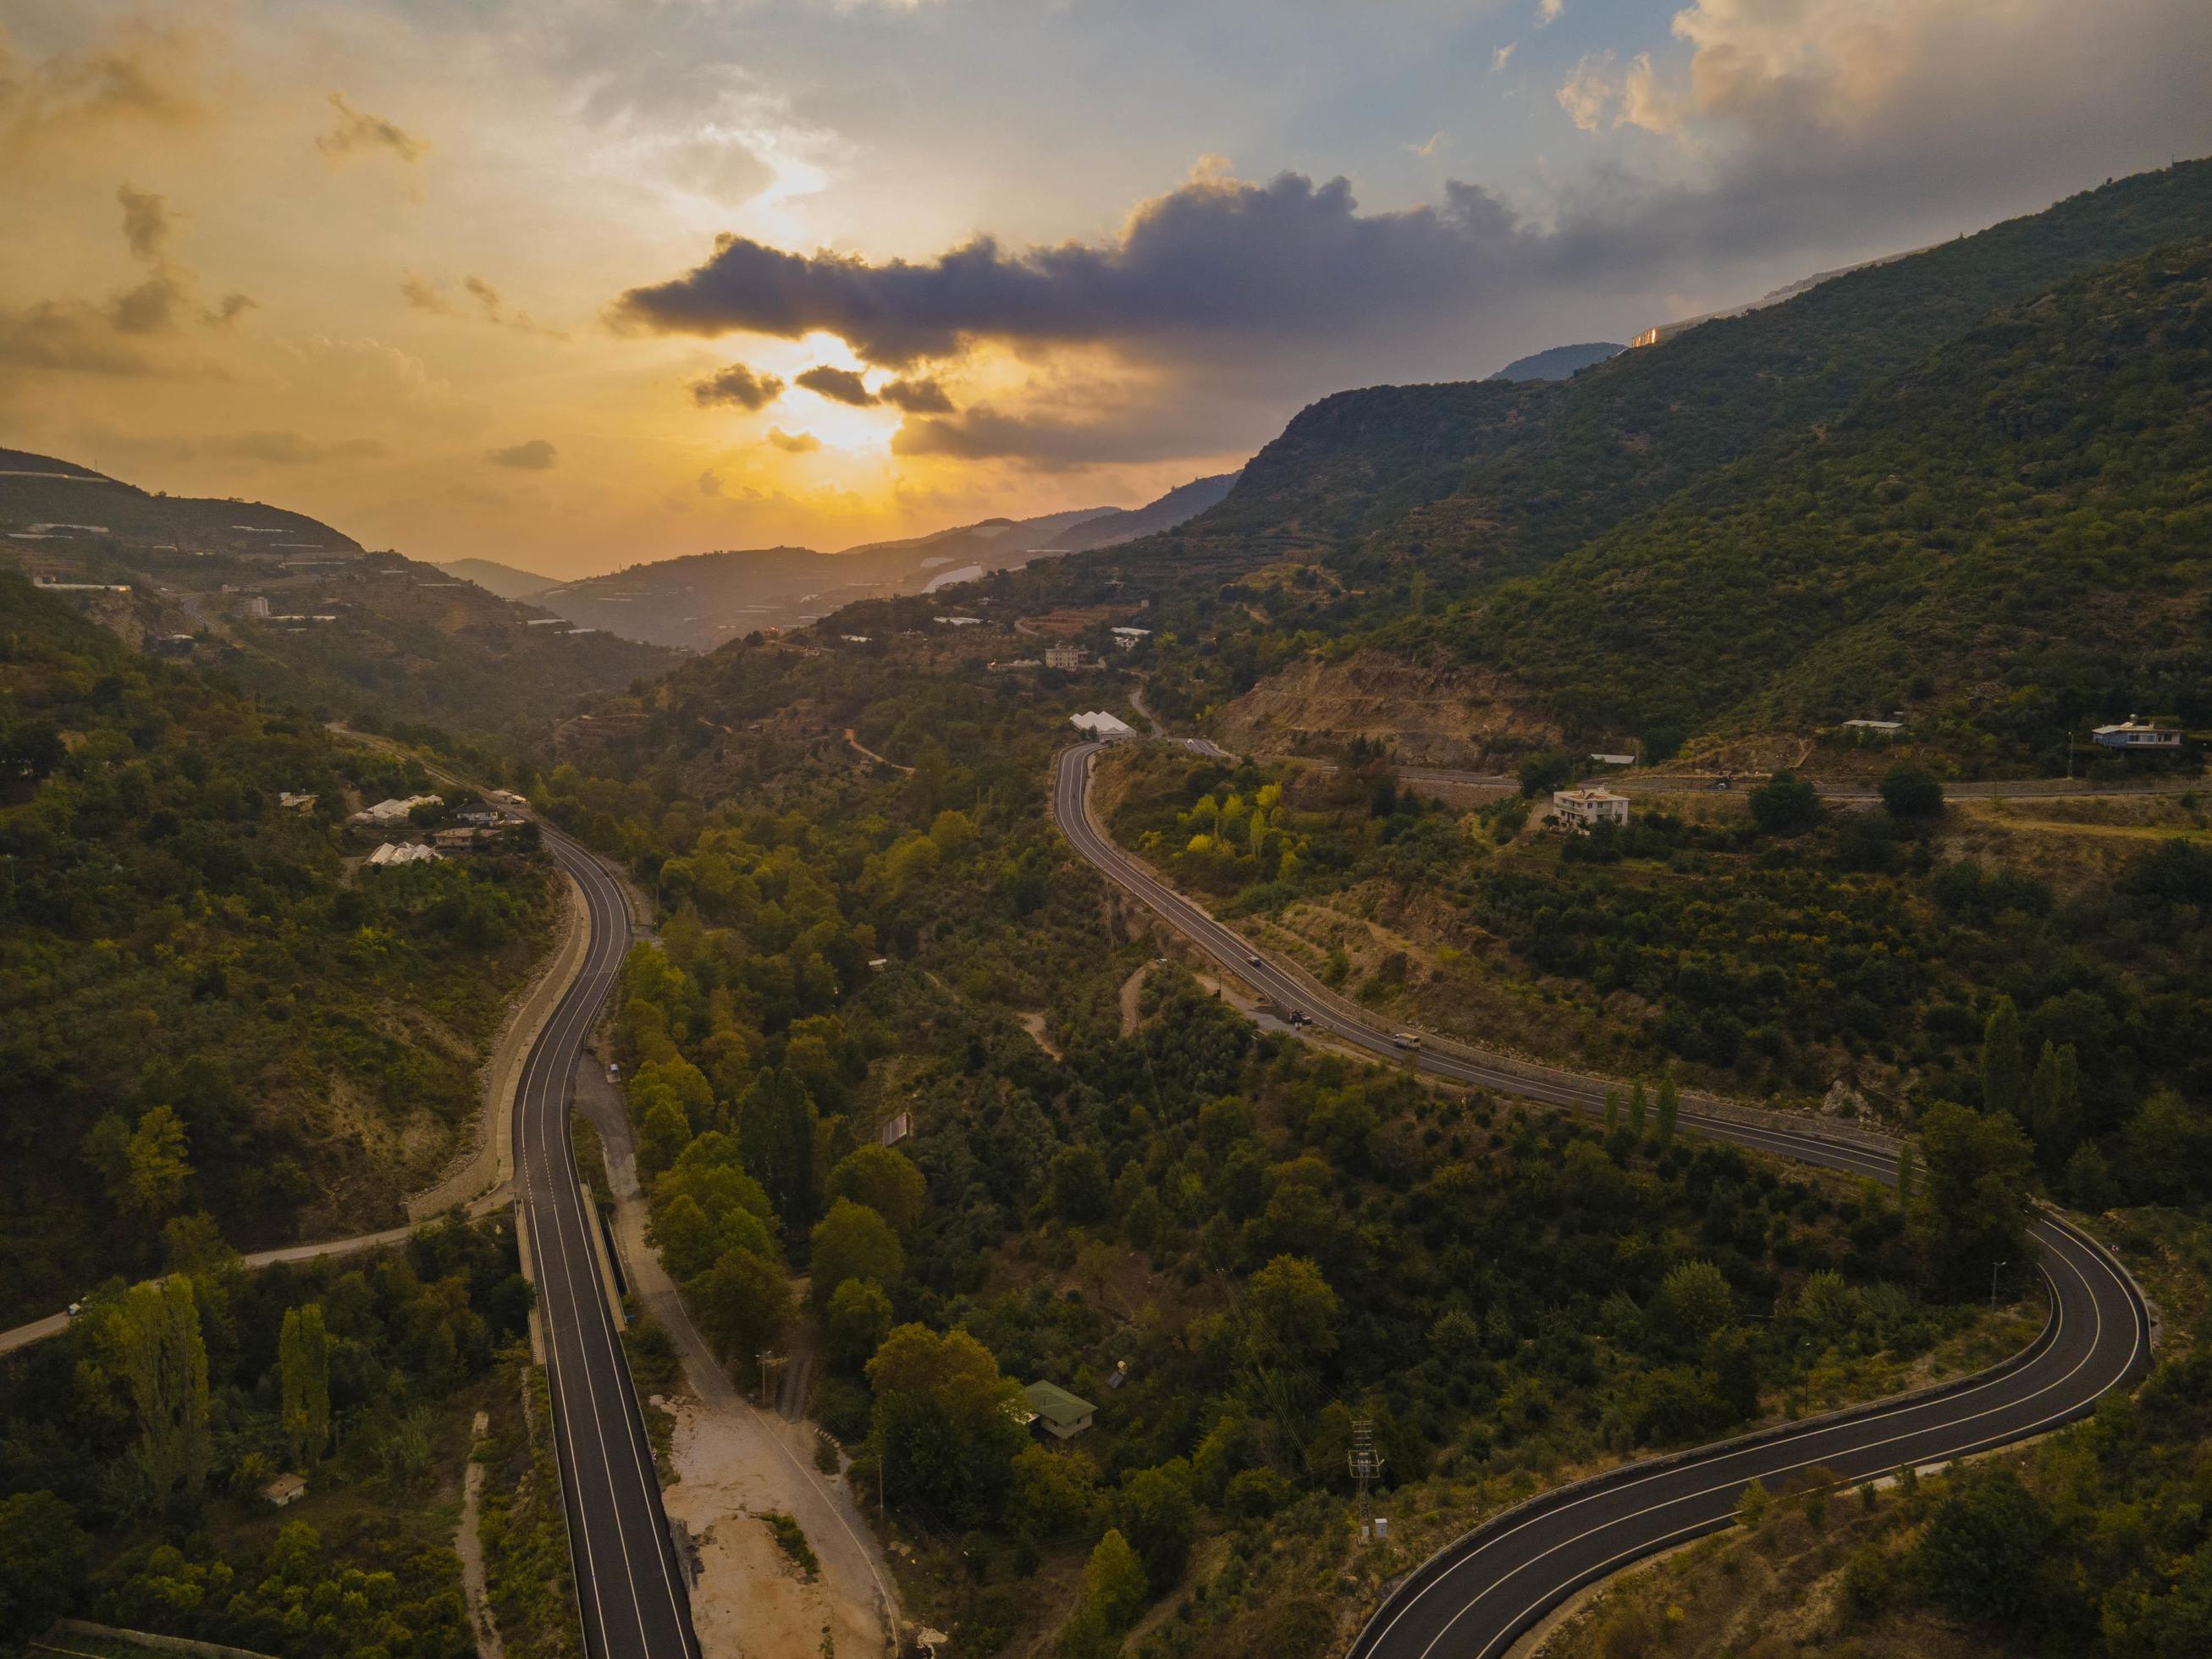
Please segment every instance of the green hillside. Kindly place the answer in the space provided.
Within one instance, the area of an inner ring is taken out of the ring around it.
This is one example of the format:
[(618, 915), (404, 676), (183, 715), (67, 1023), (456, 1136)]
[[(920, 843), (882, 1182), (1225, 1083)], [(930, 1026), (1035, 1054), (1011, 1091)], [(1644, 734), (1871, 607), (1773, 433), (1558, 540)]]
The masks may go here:
[[(339, 744), (308, 717), (273, 713), (195, 670), (137, 653), (11, 573), (0, 572), (0, 1325), (52, 1312), (111, 1272), (142, 1275), (209, 1227), (246, 1249), (392, 1224), (404, 1194), (433, 1181), (477, 1101), (477, 1071), (509, 993), (544, 944), (550, 886), (534, 856), (484, 854), (354, 876), (349, 865), (364, 848), (341, 827), (349, 802), (425, 787), (419, 771)], [(306, 809), (281, 805), (283, 792), (315, 797)]]
[(1662, 753), (1694, 732), (1805, 728), (1909, 707), (1917, 726), (1947, 726), (1960, 748), (2062, 759), (2067, 735), (2089, 716), (2155, 710), (2195, 726), (2212, 721), (2212, 637), (2207, 637), (2208, 529), (2212, 529), (2212, 242), (2198, 241), (2116, 266), (1990, 317), (1911, 370), (1878, 386), (1823, 434), (1730, 467), (1456, 616), (1396, 631), (1401, 644), (1442, 641), (1464, 657), (1505, 669), (1582, 729), (1631, 731)]

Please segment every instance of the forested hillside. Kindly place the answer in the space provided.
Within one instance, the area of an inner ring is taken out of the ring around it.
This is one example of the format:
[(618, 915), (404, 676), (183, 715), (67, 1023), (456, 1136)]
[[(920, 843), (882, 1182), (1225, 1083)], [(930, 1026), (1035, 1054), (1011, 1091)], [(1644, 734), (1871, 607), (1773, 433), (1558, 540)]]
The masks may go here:
[(2197, 240), (2078, 278), (2027, 304), (1994, 313), (1913, 369), (1881, 384), (1821, 432), (1720, 471), (1529, 577), (1474, 600), (1462, 611), (1387, 636), (1409, 652), (1437, 641), (1458, 656), (1503, 670), (1582, 732), (1631, 732), (1662, 757), (1692, 732), (1810, 728), (1909, 707), (1917, 734), (1960, 754), (2063, 765), (2068, 737), (2093, 718), (2154, 709), (2191, 727), (2212, 723), (2212, 241)]
[(1915, 703), (1946, 763), (1966, 769), (2045, 768), (2085, 720), (2143, 711), (2200, 721), (2193, 541), (2203, 495), (2201, 251), (2212, 234), (2212, 162), (2192, 162), (2111, 185), (1925, 252), (1834, 277), (1784, 303), (1705, 324), (1556, 382), (1491, 382), (1346, 392), (1307, 409), (1250, 464), (1226, 500), (1176, 533), (995, 583), (1006, 601), (1035, 609), (1138, 593), (1152, 599), (1158, 662), (1151, 701), (1170, 716), (1197, 719), (1294, 660), (1373, 648), (1461, 678), (1457, 696), (1511, 713), (1499, 726), (1559, 727), (1578, 746), (1634, 747), (1656, 758), (1701, 735), (1790, 731)]
[(0, 933), (0, 1249), (10, 1265), (0, 1291), (0, 1324), (52, 1313), (110, 1273), (143, 1273), (185, 1233), (204, 1231), (245, 1249), (392, 1224), (403, 1194), (434, 1177), (478, 1100), (477, 1068), (507, 990), (519, 985), (544, 942), (551, 893), (540, 865), (520, 850), (361, 873), (339, 826), (353, 799), (412, 794), (428, 784), (418, 769), (338, 744), (310, 718), (268, 710), (204, 674), (137, 653), (11, 574), (0, 574), (0, 849), (7, 866)]
[(103, 591), (73, 593), (70, 600), (125, 641), (226, 674), (234, 683), (316, 714), (371, 726), (420, 725), (522, 748), (586, 701), (665, 669), (674, 653), (607, 632), (576, 632), (475, 585), (390, 552), (364, 552), (351, 538), (309, 517), (262, 503), (155, 495), (47, 456), (0, 450), (0, 545), (10, 564), (40, 580), (94, 585)]

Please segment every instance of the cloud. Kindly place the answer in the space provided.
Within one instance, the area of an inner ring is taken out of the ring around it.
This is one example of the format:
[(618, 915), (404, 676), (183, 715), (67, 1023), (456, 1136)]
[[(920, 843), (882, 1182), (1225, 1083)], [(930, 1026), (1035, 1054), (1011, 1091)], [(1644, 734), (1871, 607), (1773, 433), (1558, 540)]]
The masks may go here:
[(149, 375), (161, 371), (140, 349), (118, 338), (112, 315), (81, 301), (39, 301), (20, 308), (0, 308), (0, 362), (15, 368), (121, 376)]
[(507, 310), (503, 295), (487, 281), (473, 274), (465, 276), (462, 289), (477, 304), (475, 313), (465, 313), (447, 298), (439, 284), (410, 271), (404, 274), (399, 286), (402, 296), (410, 307), (436, 315), (452, 317), (471, 316), (473, 319), (542, 338), (565, 341), (568, 337), (564, 331), (539, 322), (526, 312)]
[[(1224, 420), (1235, 418), (1232, 411), (1208, 405), (1206, 399), (1172, 390), (1165, 398), (1121, 397), (1098, 388), (1087, 396), (1060, 395), (1040, 406), (1012, 412), (984, 404), (945, 418), (908, 418), (892, 438), (893, 452), (904, 457), (939, 457), (967, 461), (1004, 461), (1033, 472), (1068, 472), (1097, 465), (1150, 463), (1220, 451)], [(1084, 407), (1080, 416), (1060, 412), (1071, 406)]]
[(700, 474), (696, 482), (697, 489), (701, 495), (718, 498), (723, 494), (723, 482), (713, 470), (708, 469)]
[(127, 183), (118, 186), (117, 196), (124, 210), (124, 235), (133, 258), (149, 264), (158, 262), (166, 252), (174, 222), (165, 196), (137, 191)]
[(829, 399), (855, 407), (872, 407), (878, 401), (877, 395), (868, 390), (860, 373), (821, 364), (805, 370), (794, 377), (794, 385)]
[(1517, 41), (1495, 48), (1492, 55), (1492, 71), (1496, 74), (1505, 70), (1517, 48)]
[(700, 406), (734, 405), (755, 411), (775, 399), (783, 389), (784, 383), (777, 375), (757, 374), (744, 364), (734, 362), (690, 384), (692, 400)]
[(772, 428), (767, 435), (769, 442), (777, 448), (791, 453), (805, 453), (821, 449), (821, 441), (810, 432), (788, 433), (779, 428)]
[(454, 315), (453, 308), (434, 283), (410, 271), (404, 275), (400, 284), (401, 295), (410, 307), (439, 315)]
[(614, 307), (613, 322), (629, 330), (710, 336), (740, 331), (795, 338), (818, 329), (837, 334), (866, 361), (897, 368), (993, 340), (1022, 347), (1101, 343), (1138, 355), (1183, 357), (1197, 341), (1242, 342), (1247, 349), (1356, 328), (1379, 319), (1435, 318), (1477, 297), (1522, 233), (1510, 212), (1480, 188), (1451, 183), (1444, 205), (1363, 215), (1346, 181), (1284, 173), (1265, 185), (1246, 183), (1207, 168), (1173, 191), (1140, 204), (1110, 242), (1070, 242), (1013, 254), (981, 237), (924, 264), (896, 259), (878, 264), (828, 252), (805, 257), (726, 234), (705, 264), (667, 283), (630, 289)]
[(507, 447), (488, 451), (485, 459), (500, 466), (532, 471), (550, 470), (556, 465), (557, 450), (549, 441), (540, 438), (528, 441)]
[(1615, 55), (1610, 51), (1585, 54), (1579, 58), (1557, 92), (1557, 101), (1578, 129), (1593, 133), (1601, 131), (1620, 90), (1618, 78), (1614, 72)]
[(354, 108), (341, 92), (332, 91), (328, 99), (338, 116), (332, 130), (315, 139), (317, 148), (327, 156), (337, 160), (359, 150), (381, 150), (410, 165), (417, 161), (429, 146), (391, 121)]
[(1563, 14), (1565, 8), (1565, 0), (1539, 0), (1534, 22), (1536, 28), (1544, 28), (1558, 20)]
[(175, 128), (196, 123), (205, 112), (193, 76), (199, 40), (194, 31), (161, 28), (129, 18), (82, 50), (28, 61), (15, 52), (0, 29), (0, 150), (16, 155), (58, 143), (76, 146), (88, 134), (102, 128)]
[(952, 413), (955, 405), (935, 378), (895, 378), (880, 386), (876, 395), (880, 401), (911, 414)]
[(1404, 147), (1410, 153), (1425, 159), (1434, 159), (1447, 141), (1448, 134), (1442, 131), (1432, 132), (1425, 140), (1417, 143), (1407, 143)]

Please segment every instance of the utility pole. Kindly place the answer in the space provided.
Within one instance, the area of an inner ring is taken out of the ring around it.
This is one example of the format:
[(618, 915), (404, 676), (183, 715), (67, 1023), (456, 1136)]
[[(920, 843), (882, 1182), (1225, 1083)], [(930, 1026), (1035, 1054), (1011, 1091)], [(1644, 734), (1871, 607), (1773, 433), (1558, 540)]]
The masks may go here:
[(1357, 1487), (1360, 1532), (1363, 1538), (1370, 1537), (1374, 1518), (1367, 1513), (1370, 1484), (1378, 1477), (1386, 1460), (1375, 1449), (1371, 1420), (1363, 1418), (1355, 1420), (1352, 1425), (1352, 1445), (1347, 1455), (1348, 1467)]
[(1992, 1270), (1990, 1299), (1990, 1305), (1993, 1310), (1996, 1305), (1999, 1272), (2005, 1267), (2009, 1265), (2008, 1261), (2000, 1261), (1993, 1264)]

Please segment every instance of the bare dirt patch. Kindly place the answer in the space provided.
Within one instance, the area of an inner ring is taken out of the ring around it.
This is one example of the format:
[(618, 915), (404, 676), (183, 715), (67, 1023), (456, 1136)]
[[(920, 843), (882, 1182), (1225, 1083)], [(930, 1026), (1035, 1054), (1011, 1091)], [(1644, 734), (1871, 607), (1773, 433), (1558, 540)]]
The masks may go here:
[(1361, 738), (1389, 744), (1400, 763), (1486, 769), (1559, 741), (1559, 727), (1508, 680), (1486, 672), (1420, 662), (1378, 652), (1364, 652), (1337, 662), (1310, 659), (1292, 665), (1223, 708), (1214, 720), (1215, 735), (1231, 749), (1258, 753), (1292, 751)]

